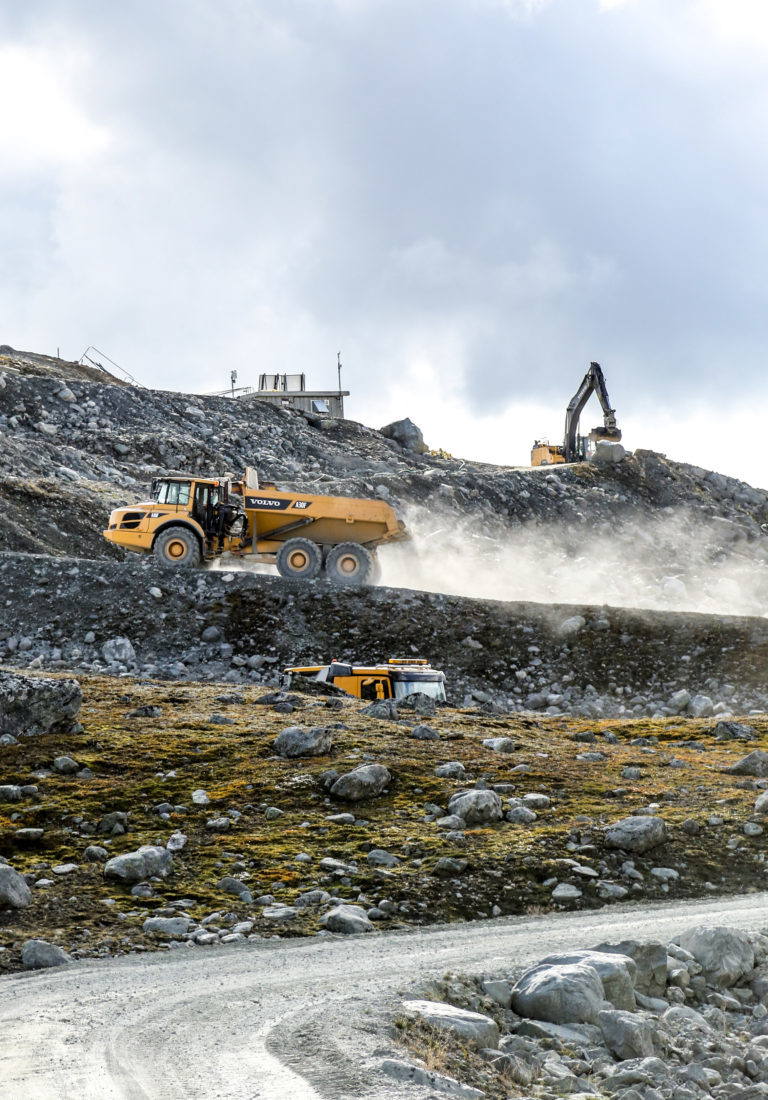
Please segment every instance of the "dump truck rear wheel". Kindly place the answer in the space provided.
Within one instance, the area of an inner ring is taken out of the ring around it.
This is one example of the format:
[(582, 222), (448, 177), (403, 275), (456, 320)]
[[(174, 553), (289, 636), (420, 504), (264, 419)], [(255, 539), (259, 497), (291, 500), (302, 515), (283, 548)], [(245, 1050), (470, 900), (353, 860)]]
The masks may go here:
[(163, 564), (177, 568), (187, 568), (199, 566), (202, 558), (199, 540), (193, 532), (183, 527), (177, 526), (165, 529), (158, 535), (153, 548), (154, 554)]
[(277, 568), (282, 577), (297, 579), (314, 579), (320, 574), (323, 562), (321, 549), (317, 544), (306, 538), (294, 538), (285, 542), (278, 552), (276, 559)]
[(329, 580), (335, 584), (347, 586), (357, 586), (369, 583), (374, 572), (374, 560), (370, 552), (363, 545), (347, 542), (336, 545), (328, 554), (326, 561), (326, 573)]

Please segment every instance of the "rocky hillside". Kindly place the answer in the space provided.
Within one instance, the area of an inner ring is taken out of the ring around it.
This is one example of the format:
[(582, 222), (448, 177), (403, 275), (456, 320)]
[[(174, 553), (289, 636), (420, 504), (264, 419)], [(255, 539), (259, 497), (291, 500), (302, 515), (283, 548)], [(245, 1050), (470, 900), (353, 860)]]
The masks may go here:
[(0, 662), (20, 669), (85, 672), (168, 680), (212, 680), (239, 686), (257, 684), (279, 686), (281, 669), (292, 663), (321, 663), (332, 658), (364, 662), (395, 656), (422, 656), (446, 671), (448, 696), (455, 702), (475, 703), (496, 712), (530, 711), (597, 718), (733, 715), (768, 710), (768, 622), (764, 619), (629, 610), (575, 605), (504, 603), (385, 588), (349, 590), (224, 570), (177, 572), (136, 558), (120, 563), (0, 553), (0, 576), (4, 597), (0, 612)]
[(475, 596), (749, 614), (768, 612), (768, 543), (761, 527), (768, 519), (768, 495), (740, 482), (641, 450), (618, 465), (517, 469), (486, 466), (461, 457), (413, 453), (378, 432), (353, 422), (313, 418), (262, 403), (164, 392), (128, 386), (91, 368), (6, 350), (0, 354), (0, 428), (5, 456), (0, 482), (0, 549), (103, 559), (122, 555), (100, 535), (110, 508), (145, 496), (152, 477), (162, 472), (241, 472), (247, 463), (278, 484), (334, 494), (378, 496), (391, 501), (413, 530), (414, 542), (382, 553), (385, 584)]

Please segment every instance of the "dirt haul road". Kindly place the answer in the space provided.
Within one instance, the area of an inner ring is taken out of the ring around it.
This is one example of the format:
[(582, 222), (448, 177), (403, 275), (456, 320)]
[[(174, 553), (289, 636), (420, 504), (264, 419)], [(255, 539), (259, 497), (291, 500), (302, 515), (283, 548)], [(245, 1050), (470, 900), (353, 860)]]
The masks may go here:
[(448, 969), (509, 975), (555, 949), (560, 951), (628, 938), (665, 940), (693, 925), (727, 925), (755, 931), (768, 926), (768, 893), (710, 901), (610, 908), (603, 911), (445, 926), (424, 931), (343, 938), (262, 942), (209, 952), (195, 949), (68, 966), (41, 972), (8, 976), (0, 981), (0, 1079), (3, 1095), (18, 1100), (307, 1100), (360, 1096), (370, 1100), (422, 1099), (435, 1093), (386, 1080), (378, 1068), (383, 1057), (397, 1053), (385, 1027), (402, 994), (413, 995), (426, 979), (440, 977)]

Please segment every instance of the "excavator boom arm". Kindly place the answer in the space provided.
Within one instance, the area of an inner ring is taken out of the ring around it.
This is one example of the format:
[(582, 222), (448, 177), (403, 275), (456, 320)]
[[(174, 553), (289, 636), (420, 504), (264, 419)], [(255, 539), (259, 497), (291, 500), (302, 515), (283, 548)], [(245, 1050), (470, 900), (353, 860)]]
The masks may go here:
[(571, 400), (566, 410), (564, 447), (566, 462), (574, 461), (581, 457), (578, 453), (577, 436), (580, 416), (591, 395), (595, 392), (603, 410), (604, 424), (603, 433), (614, 438), (620, 438), (621, 434), (617, 427), (615, 410), (611, 407), (603, 373), (599, 364), (591, 361), (589, 369), (585, 375), (576, 393)]

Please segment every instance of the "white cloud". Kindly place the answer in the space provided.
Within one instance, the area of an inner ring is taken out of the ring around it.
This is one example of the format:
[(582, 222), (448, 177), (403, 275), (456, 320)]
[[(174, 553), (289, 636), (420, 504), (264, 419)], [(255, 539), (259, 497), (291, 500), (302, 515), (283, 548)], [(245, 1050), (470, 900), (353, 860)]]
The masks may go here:
[(107, 129), (90, 120), (77, 102), (71, 88), (72, 78), (78, 66), (89, 63), (87, 57), (73, 50), (56, 51), (22, 46), (0, 46), (0, 145), (5, 151), (1, 173), (2, 178), (80, 164), (104, 151), (109, 142)]

